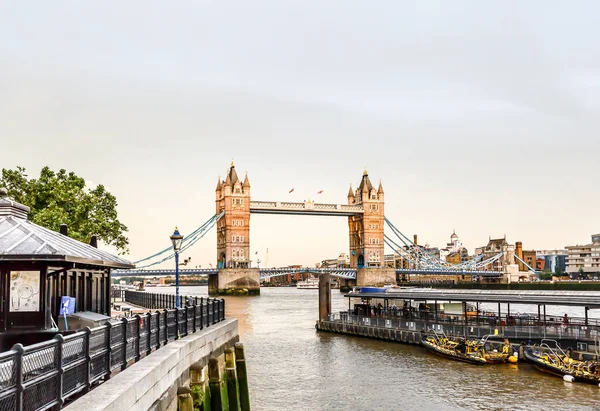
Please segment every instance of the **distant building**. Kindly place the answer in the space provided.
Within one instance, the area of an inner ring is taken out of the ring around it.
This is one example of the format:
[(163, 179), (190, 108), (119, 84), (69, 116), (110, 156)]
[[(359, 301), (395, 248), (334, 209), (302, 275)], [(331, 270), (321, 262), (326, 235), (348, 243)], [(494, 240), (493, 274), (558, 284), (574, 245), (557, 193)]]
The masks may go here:
[(570, 274), (574, 274), (580, 272), (580, 270), (587, 274), (600, 274), (600, 234), (592, 235), (592, 243), (585, 245), (577, 245), (565, 247), (567, 251), (566, 271)]
[(446, 244), (446, 247), (439, 250), (440, 256), (439, 254), (439, 259), (448, 261), (447, 257), (451, 254), (460, 252), (463, 247), (463, 244), (454, 230), (450, 238), (450, 242)]
[(537, 252), (534, 250), (523, 250), (522, 242), (515, 242), (515, 255), (523, 261), (515, 259), (520, 271), (528, 271), (530, 267), (535, 270), (537, 265)]
[[(482, 247), (477, 248), (475, 251), (475, 255), (484, 255), (483, 260), (484, 261), (494, 257), (500, 253), (511, 247), (514, 251), (514, 246), (510, 246), (507, 241), (506, 237), (497, 239), (492, 239), (490, 237), (487, 245)], [(501, 271), (503, 267), (503, 259), (501, 258), (490, 264), (483, 266), (482, 270)]]
[(566, 273), (566, 262), (568, 253), (566, 249), (561, 250), (538, 250), (537, 253), (538, 261), (542, 261), (537, 268), (537, 270), (550, 272), (558, 274)]
[(470, 260), (469, 254), (467, 249), (463, 247), (463, 248), (456, 252), (453, 252), (446, 256), (446, 261), (452, 264), (458, 264), (466, 262)]
[(322, 260), (321, 264), (320, 265), (321, 268), (346, 268), (350, 267), (350, 259), (348, 254), (346, 253), (342, 253), (337, 257), (339, 258)]

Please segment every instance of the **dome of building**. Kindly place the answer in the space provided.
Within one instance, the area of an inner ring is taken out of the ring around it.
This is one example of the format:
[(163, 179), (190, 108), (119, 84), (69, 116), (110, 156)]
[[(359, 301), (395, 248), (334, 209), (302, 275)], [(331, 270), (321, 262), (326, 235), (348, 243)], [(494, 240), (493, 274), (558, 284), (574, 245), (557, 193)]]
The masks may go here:
[(452, 235), (451, 234), (451, 239), (458, 239), (458, 237), (454, 231)]

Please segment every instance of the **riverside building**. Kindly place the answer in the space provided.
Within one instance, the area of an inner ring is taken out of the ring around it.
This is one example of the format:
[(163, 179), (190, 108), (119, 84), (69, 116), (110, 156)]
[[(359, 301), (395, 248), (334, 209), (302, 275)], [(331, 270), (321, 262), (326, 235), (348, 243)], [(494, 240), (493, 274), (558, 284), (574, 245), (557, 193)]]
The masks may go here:
[(600, 234), (592, 235), (592, 243), (585, 245), (577, 245), (565, 247), (567, 251), (566, 271), (570, 274), (578, 273), (581, 271), (586, 274), (600, 274)]

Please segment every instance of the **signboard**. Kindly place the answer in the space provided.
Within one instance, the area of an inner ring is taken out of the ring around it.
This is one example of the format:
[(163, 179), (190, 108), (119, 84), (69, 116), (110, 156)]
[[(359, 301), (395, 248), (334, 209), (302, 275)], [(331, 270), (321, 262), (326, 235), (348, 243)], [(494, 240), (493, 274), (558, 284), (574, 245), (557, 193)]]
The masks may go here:
[(10, 312), (36, 312), (40, 310), (40, 271), (10, 271)]
[(60, 308), (59, 315), (70, 315), (74, 313), (75, 311), (75, 303), (76, 299), (74, 297), (64, 296), (61, 299), (61, 303)]

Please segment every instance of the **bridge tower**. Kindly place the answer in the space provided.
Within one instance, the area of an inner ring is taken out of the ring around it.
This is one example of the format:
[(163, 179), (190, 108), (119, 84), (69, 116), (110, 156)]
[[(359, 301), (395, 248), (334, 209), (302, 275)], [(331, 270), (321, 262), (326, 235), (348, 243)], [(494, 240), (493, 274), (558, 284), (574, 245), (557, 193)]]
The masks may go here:
[(259, 275), (259, 269), (250, 268), (250, 185), (247, 173), (243, 182), (239, 179), (233, 161), (227, 173), (226, 179), (222, 181), (219, 177), (215, 192), (216, 214), (224, 213), (223, 217), (217, 222), (217, 262), (218, 274), (209, 277), (209, 294), (214, 295), (241, 294), (259, 294), (260, 290)]
[(250, 185), (247, 173), (243, 182), (239, 179), (233, 161), (225, 179), (221, 182), (220, 177), (215, 191), (216, 197), (216, 213), (226, 212), (217, 224), (217, 260), (218, 268), (249, 268), (250, 252), (249, 242), (250, 230)]
[(363, 213), (348, 217), (350, 250), (350, 268), (384, 267), (384, 193), (381, 181), (377, 190), (376, 190), (369, 179), (368, 172), (365, 170), (357, 190), (353, 193), (351, 185), (348, 194), (348, 205), (362, 205)]
[(365, 170), (358, 188), (353, 192), (351, 184), (347, 197), (349, 205), (362, 205), (363, 213), (348, 217), (350, 256), (350, 268), (357, 268), (356, 282), (358, 286), (369, 285), (396, 284), (395, 269), (385, 267), (384, 252), (384, 190), (381, 182), (376, 190), (371, 182), (367, 170)]

